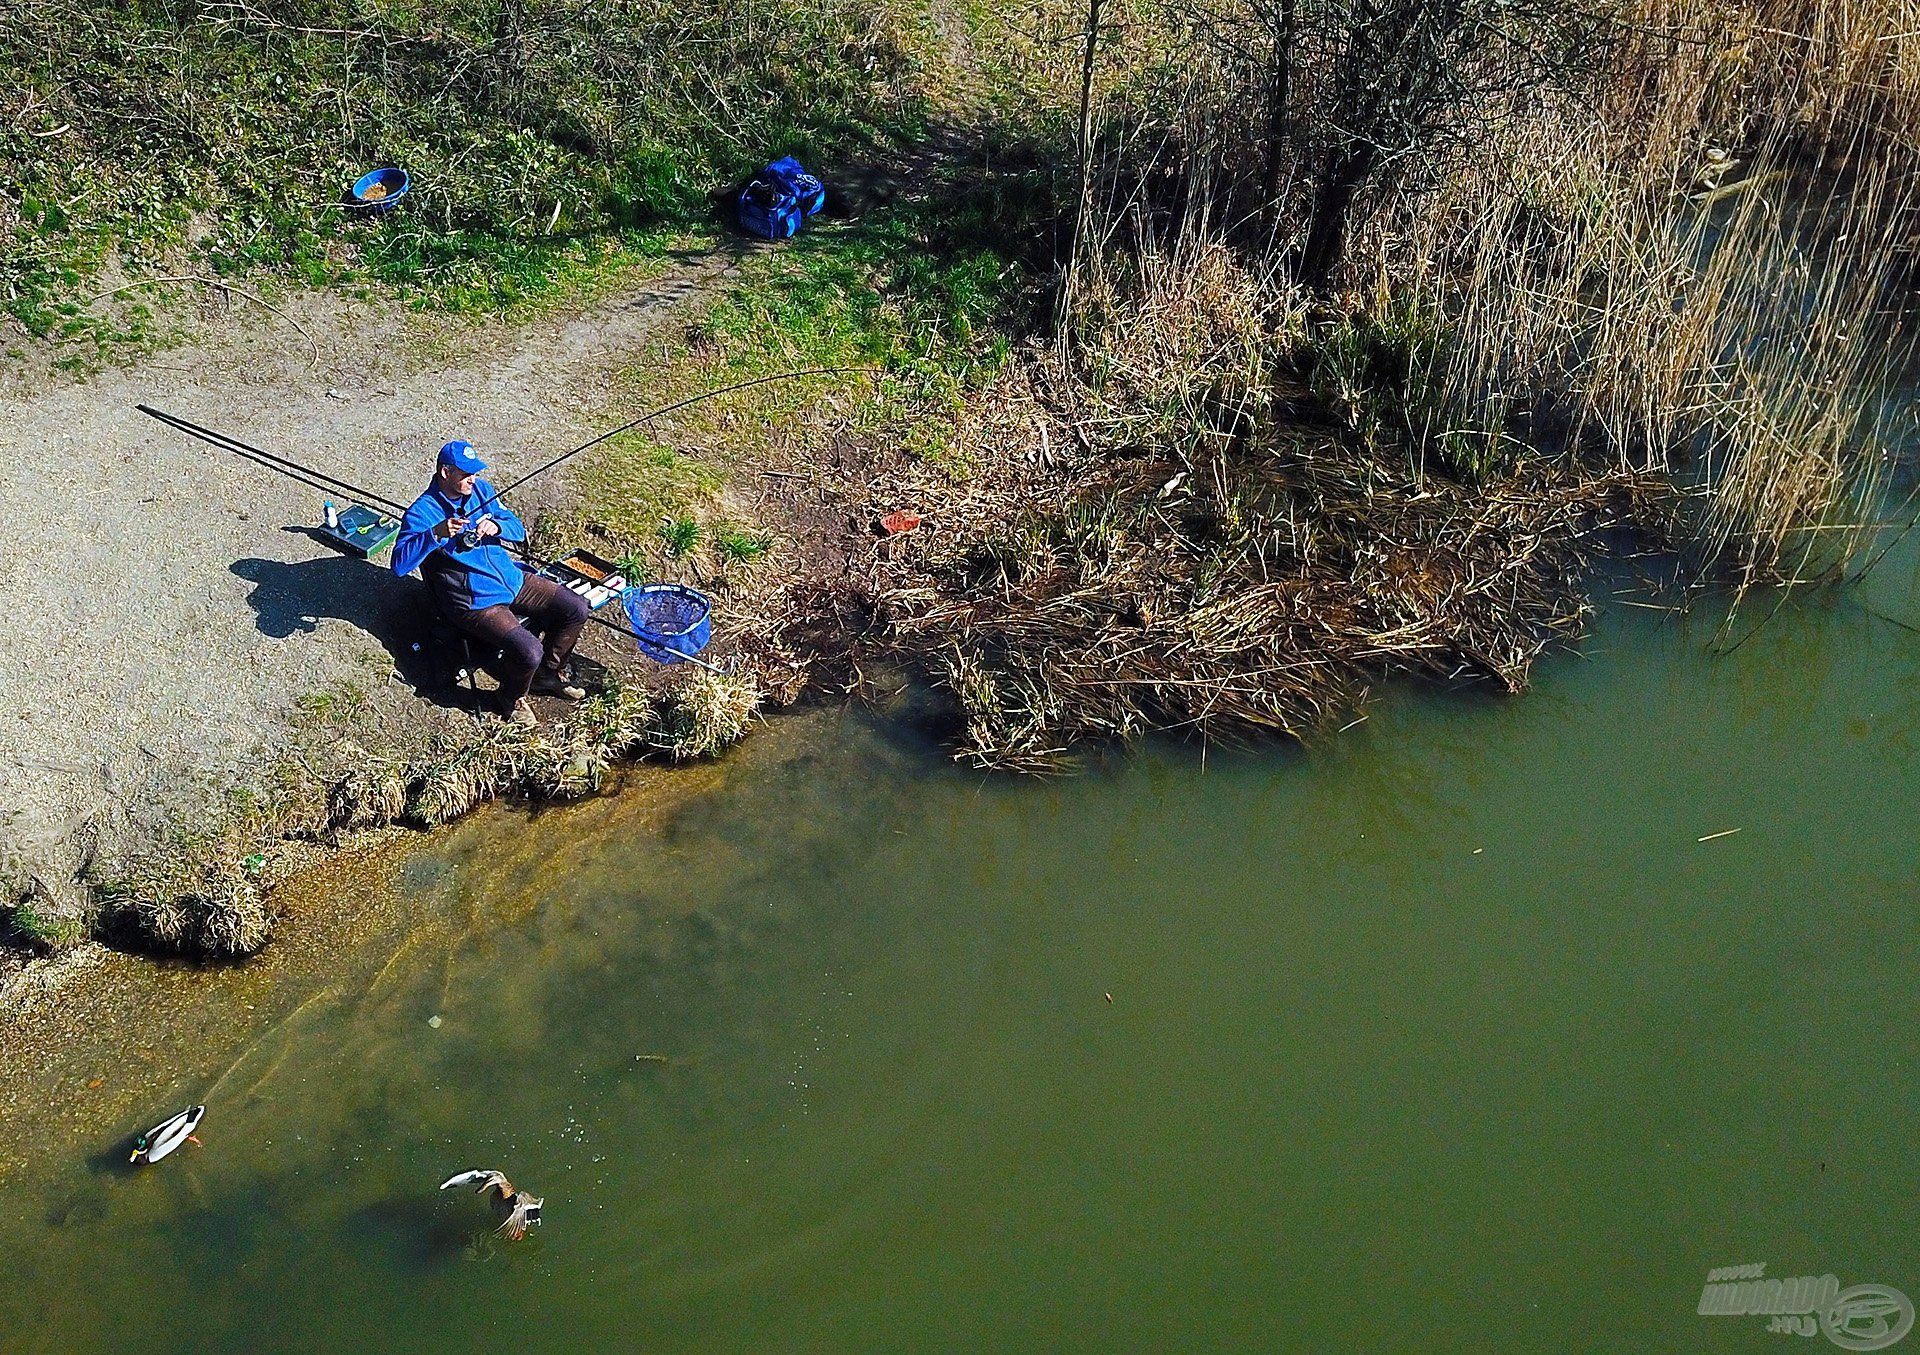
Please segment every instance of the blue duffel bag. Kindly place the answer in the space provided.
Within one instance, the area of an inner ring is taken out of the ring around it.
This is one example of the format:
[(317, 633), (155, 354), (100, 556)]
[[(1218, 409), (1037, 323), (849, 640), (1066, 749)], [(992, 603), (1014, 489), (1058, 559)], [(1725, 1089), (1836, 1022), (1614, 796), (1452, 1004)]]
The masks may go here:
[(793, 157), (784, 157), (771, 163), (747, 185), (738, 198), (738, 218), (742, 230), (770, 239), (785, 239), (796, 233), (807, 218), (821, 210), (825, 203), (825, 190), (820, 180), (810, 174)]
[(820, 180), (806, 171), (797, 160), (789, 156), (770, 163), (765, 172), (768, 176), (780, 178), (789, 188), (799, 204), (803, 217), (810, 217), (822, 210), (826, 200), (825, 188)]

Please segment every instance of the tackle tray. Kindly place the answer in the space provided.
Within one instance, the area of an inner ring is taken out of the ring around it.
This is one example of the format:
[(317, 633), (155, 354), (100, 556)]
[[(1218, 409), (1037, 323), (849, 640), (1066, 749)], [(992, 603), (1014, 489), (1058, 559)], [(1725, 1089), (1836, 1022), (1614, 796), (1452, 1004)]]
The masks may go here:
[(400, 520), (365, 505), (354, 503), (338, 514), (338, 527), (329, 527), (323, 522), (315, 529), (322, 538), (341, 549), (364, 558), (370, 557), (393, 542), (400, 528)]
[(613, 562), (586, 550), (575, 550), (559, 560), (537, 569), (538, 574), (560, 584), (584, 598), (594, 612), (618, 598), (628, 585)]

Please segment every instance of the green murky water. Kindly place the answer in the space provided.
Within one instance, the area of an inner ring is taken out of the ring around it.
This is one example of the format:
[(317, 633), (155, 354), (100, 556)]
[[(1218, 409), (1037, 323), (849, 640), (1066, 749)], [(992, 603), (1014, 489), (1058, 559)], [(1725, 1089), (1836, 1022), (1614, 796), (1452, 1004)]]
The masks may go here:
[[(1, 1217), (0, 1350), (13, 1351), (894, 1351), (1769, 1350), (1766, 1318), (1695, 1315), (1707, 1270), (1741, 1263), (1920, 1291), (1917, 971), (1920, 640), (1863, 609), (1920, 621), (1908, 565), (1843, 600), (1785, 613), (1726, 658), (1707, 655), (1708, 630), (1630, 607), (1609, 612), (1583, 657), (1553, 660), (1525, 700), (1394, 696), (1327, 749), (1210, 757), (1160, 750), (1087, 778), (1047, 784), (981, 778), (854, 716), (816, 716), (770, 729), (728, 762), (724, 785), (665, 816), (620, 801), (531, 820), (502, 813), (467, 825), (408, 870), (420, 931), (265, 1030), (219, 1078), (156, 1086), (155, 1101), (205, 1096), (204, 1144), (137, 1176), (118, 1171), (116, 1125), (64, 1173), (14, 1187)], [(490, 1246), (479, 1200), (434, 1193), (443, 1176), (494, 1165), (548, 1198), (546, 1228), (520, 1247)]]

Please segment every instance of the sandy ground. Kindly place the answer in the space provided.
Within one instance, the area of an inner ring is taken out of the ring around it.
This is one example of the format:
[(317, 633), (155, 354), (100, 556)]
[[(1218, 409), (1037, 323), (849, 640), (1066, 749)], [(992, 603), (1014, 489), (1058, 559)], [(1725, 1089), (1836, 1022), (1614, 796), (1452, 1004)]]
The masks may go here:
[(396, 314), (323, 294), (278, 303), (291, 320), (250, 306), (206, 306), (189, 345), (86, 380), (54, 380), (0, 367), (0, 601), (11, 614), (0, 651), (0, 846), (24, 859), (51, 888), (64, 888), (87, 854), (198, 810), (285, 740), (298, 696), (355, 686), (422, 726), (467, 715), (431, 707), (397, 676), (420, 633), (419, 587), (337, 553), (303, 530), (321, 517), (321, 494), (184, 436), (135, 410), (146, 402), (407, 503), (422, 489), (442, 441), (465, 436), (510, 477), (589, 437), (607, 411), (609, 374), (638, 365), (690, 298), (720, 283), (739, 256), (688, 255), (585, 310), (507, 326)]

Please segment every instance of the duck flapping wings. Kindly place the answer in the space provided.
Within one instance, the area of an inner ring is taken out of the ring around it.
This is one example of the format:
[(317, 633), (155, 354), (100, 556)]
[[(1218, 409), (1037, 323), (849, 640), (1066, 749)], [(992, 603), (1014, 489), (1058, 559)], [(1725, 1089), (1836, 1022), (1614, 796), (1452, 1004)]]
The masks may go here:
[(488, 1193), (493, 1201), (494, 1209), (501, 1222), (497, 1230), (515, 1241), (524, 1238), (528, 1228), (541, 1222), (544, 1199), (516, 1189), (503, 1173), (489, 1169), (475, 1169), (459, 1173), (442, 1183), (439, 1189), (444, 1190), (470, 1185), (474, 1186), (477, 1192)]

